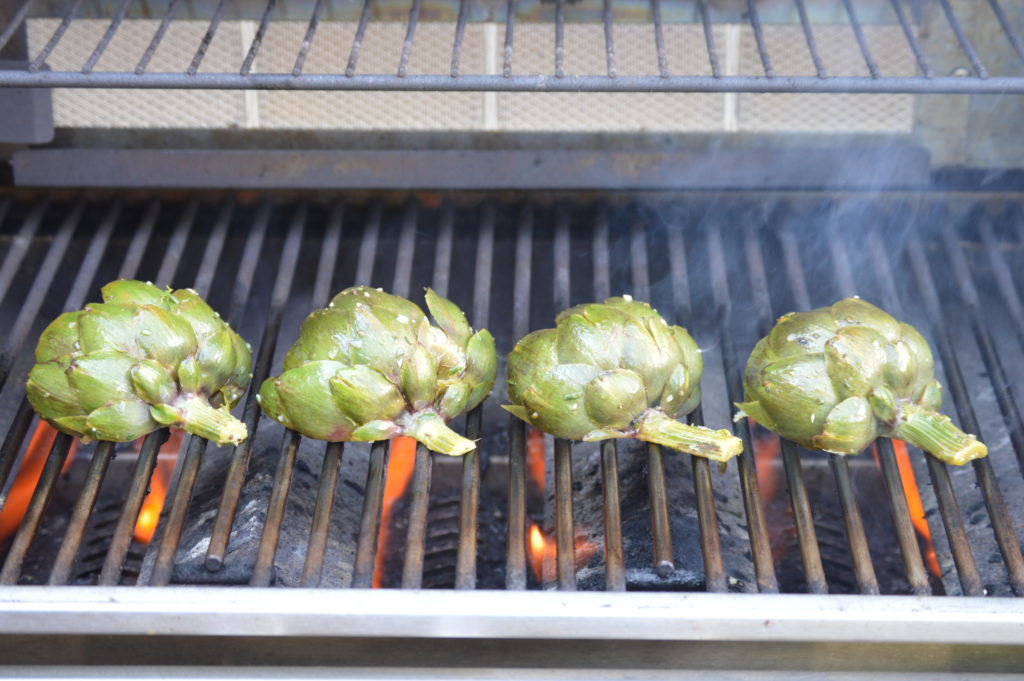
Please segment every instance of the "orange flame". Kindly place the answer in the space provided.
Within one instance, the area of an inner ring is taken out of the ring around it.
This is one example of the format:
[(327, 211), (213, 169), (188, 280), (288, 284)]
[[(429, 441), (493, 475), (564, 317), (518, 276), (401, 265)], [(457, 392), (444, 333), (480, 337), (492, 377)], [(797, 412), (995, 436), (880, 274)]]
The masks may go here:
[[(528, 545), (527, 558), (531, 569), (538, 582), (550, 581), (552, 576), (557, 555), (557, 543), (555, 539), (545, 534), (537, 524), (531, 522), (528, 535)], [(575, 569), (580, 569), (589, 563), (600, 547), (588, 538), (585, 529), (580, 528), (575, 531), (574, 549), (575, 547)]]
[[(155, 469), (151, 477), (149, 488), (140, 511), (133, 533), (134, 539), (142, 543), (147, 544), (152, 540), (159, 521), (160, 515), (166, 499), (170, 482), (184, 438), (184, 432), (180, 430), (171, 430), (169, 438), (158, 455)], [(144, 438), (140, 438), (136, 443), (136, 450), (140, 450)]]
[[(58, 433), (53, 427), (41, 420), (35, 429), (4, 505), (0, 513), (0, 541), (14, 534), (17, 530), (26, 511), (41, 475), (49, 452)], [(62, 468), (62, 475), (68, 468), (74, 459), (78, 444), (78, 440), (73, 440), (69, 453)]]
[(930, 572), (937, 578), (941, 578), (941, 572), (937, 559), (936, 553), (920, 495), (905, 443), (900, 440), (893, 439), (893, 446), (904, 491), (907, 499), (908, 509), (913, 526), (925, 545), (925, 561)]
[(753, 437), (754, 458), (755, 466), (763, 505), (774, 499), (779, 487), (781, 472), (781, 466), (777, 463), (781, 455), (780, 440), (772, 434), (766, 437)]
[(527, 467), (528, 479), (537, 490), (542, 493), (545, 489), (546, 471), (544, 433), (538, 429), (531, 427), (527, 433)]
[(383, 587), (384, 566), (389, 540), (389, 523), (392, 504), (402, 497), (410, 482), (415, 468), (415, 456), (417, 441), (408, 437), (399, 437), (392, 440), (388, 460), (383, 498), (382, 509), (372, 586), (377, 589)]

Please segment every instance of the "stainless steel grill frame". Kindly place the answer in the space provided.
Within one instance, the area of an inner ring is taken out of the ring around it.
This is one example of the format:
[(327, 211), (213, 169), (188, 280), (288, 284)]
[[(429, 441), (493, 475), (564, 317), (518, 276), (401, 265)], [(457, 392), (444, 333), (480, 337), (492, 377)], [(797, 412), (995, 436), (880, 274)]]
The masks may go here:
[[(1017, 599), (984, 597), (995, 574), (1000, 593), (1024, 596), (1024, 557), (1002, 493), (1024, 487), (1024, 432), (1014, 394), (1024, 379), (1004, 336), (993, 337), (991, 304), (1002, 305), (1013, 345), (1024, 342), (1018, 263), (1024, 261), (1024, 198), (1015, 193), (983, 194), (769, 192), (727, 195), (697, 192), (687, 194), (450, 196), (436, 208), (437, 195), (357, 195), (332, 201), (281, 196), (247, 210), (232, 197), (194, 195), (187, 201), (157, 198), (144, 202), (12, 193), (0, 202), (5, 249), (0, 266), (0, 299), (16, 314), (0, 358), (0, 379), (21, 401), (0, 447), (0, 482), (11, 475), (34, 417), (18, 386), (52, 289), (64, 291), (62, 309), (76, 309), (94, 294), (102, 271), (130, 278), (152, 266), (157, 283), (192, 284), (208, 295), (218, 275), (225, 315), (233, 324), (254, 313), (263, 334), (257, 349), (254, 385), (271, 371), (285, 314), (299, 282), (318, 305), (340, 284), (377, 283), (403, 295), (426, 282), (461, 299), (474, 326), (487, 326), (505, 314), (516, 338), (534, 326), (535, 307), (557, 309), (624, 289), (688, 325), (706, 350), (707, 371), (724, 376), (727, 403), (739, 398), (742, 362), (735, 330), (751, 322), (762, 331), (791, 304), (802, 310), (864, 289), (895, 315), (913, 320), (932, 341), (959, 423), (991, 441), (992, 455), (957, 470), (922, 456), (939, 507), (932, 524), (938, 550), (951, 558), (944, 591), (973, 598), (933, 597), (890, 443), (882, 439), (877, 452), (907, 581), (915, 597), (881, 596), (846, 457), (830, 458), (859, 596), (829, 596), (801, 457), (794, 444), (780, 443), (807, 595), (780, 595), (746, 421), (735, 425), (747, 448), (738, 465), (758, 594), (728, 594), (728, 568), (721, 554), (713, 477), (706, 459), (691, 458), (707, 594), (546, 594), (527, 592), (525, 424), (510, 421), (506, 587), (511, 592), (433, 593), (419, 591), (433, 455), (418, 448), (400, 591), (366, 591), (373, 573), (388, 448), (385, 442), (371, 448), (351, 590), (258, 590), (181, 587), (168, 589), (118, 587), (134, 524), (166, 432), (149, 435), (140, 453), (97, 587), (70, 588), (65, 585), (114, 447), (98, 445), (45, 589), (16, 585), (70, 450), (70, 438), (58, 437), (0, 574), (0, 649), (7, 664), (28, 664), (25, 651), (55, 650), (70, 642), (67, 664), (138, 662), (130, 650), (141, 632), (167, 635), (145, 648), (164, 661), (175, 636), (221, 637), (225, 650), (250, 650), (252, 664), (346, 663), (312, 652), (327, 639), (348, 655), (356, 644), (388, 660), (388, 647), (419, 638), (449, 655), (448, 673), (470, 676), (491, 663), (505, 673), (521, 665), (487, 647), (520, 639), (517, 655), (552, 655), (537, 666), (593, 666), (600, 674), (673, 665), (698, 673), (729, 659), (738, 673), (785, 671), (813, 645), (822, 645), (803, 669), (880, 673), (1019, 670), (1024, 654), (1024, 606)], [(206, 441), (190, 438), (154, 541), (145, 554), (139, 585), (168, 585)], [(299, 436), (286, 431), (250, 585), (269, 586)], [(574, 591), (571, 443), (555, 442), (557, 589)], [(318, 587), (343, 447), (326, 445), (301, 586)], [(475, 453), (463, 459), (456, 590), (475, 589), (480, 462)], [(616, 444), (601, 448), (607, 590), (623, 590), (622, 528), (617, 513)], [(648, 456), (654, 575), (672, 566), (671, 535), (664, 517), (672, 495), (658, 447), (649, 447)], [(234, 450), (206, 559), (209, 570), (221, 568), (251, 450), (251, 440)], [(980, 495), (993, 534), (985, 547), (969, 538), (961, 505)], [(494, 309), (495, 260), (502, 251), (511, 255), (510, 310)], [(589, 648), (569, 641), (613, 641), (626, 652), (613, 665)], [(468, 227), (475, 255), (456, 276), (455, 244)], [(914, 246), (891, 256), (885, 238), (902, 230)], [(25, 300), (8, 300), (18, 273), (32, 277)], [(251, 392), (242, 411), (252, 434), (261, 424)], [(253, 309), (260, 265), (277, 269)], [(496, 657), (469, 656), (454, 664), (469, 638)], [(249, 638), (275, 637), (275, 652), (253, 653)], [(994, 401), (1002, 418), (980, 425), (976, 412)], [(235, 272), (217, 274), (231, 250), (241, 251)], [(969, 356), (983, 367), (983, 377), (966, 375), (960, 363)], [(318, 253), (315, 271), (299, 267), (301, 251)], [(717, 664), (692, 647), (717, 641)], [(466, 419), (469, 436), (481, 432), (480, 409)], [(588, 243), (591, 266), (576, 270), (577, 252)], [(537, 289), (542, 268), (552, 267), (550, 291)], [(417, 233), (425, 227), (433, 237), (421, 253)], [(400, 655), (395, 662), (407, 676), (415, 663)], [(953, 325), (970, 324), (970, 348)], [(62, 267), (70, 267), (67, 285), (53, 286)], [(855, 236), (866, 254), (850, 262)], [(861, 209), (878, 220), (849, 222)], [(551, 637), (566, 644), (562, 652), (544, 646)], [(214, 653), (204, 650), (191, 664), (205, 664)], [(845, 228), (868, 223), (862, 238)], [(778, 648), (764, 659), (760, 641)], [(991, 399), (975, 392), (982, 383), (991, 389)], [(666, 227), (655, 236), (643, 221)], [(105, 650), (91, 658), (83, 644)], [(977, 562), (985, 552), (1002, 563)]]
[[(921, 43), (908, 2), (892, 0), (891, 9), (917, 62), (920, 72), (913, 77), (882, 74), (865, 39), (855, 0), (844, 0), (845, 17), (870, 75), (864, 76), (832, 76), (814, 39), (814, 26), (804, 0), (796, 0), (795, 8), (816, 74), (811, 76), (776, 73), (765, 39), (756, 1), (747, 0), (744, 16), (755, 35), (763, 73), (724, 74), (713, 38), (715, 8), (705, 0), (697, 0), (696, 7), (703, 26), (711, 76), (672, 73), (666, 57), (661, 0), (652, 0), (646, 18), (656, 45), (656, 59), (651, 62), (648, 76), (619, 75), (615, 61), (615, 11), (612, 0), (604, 0), (602, 18), (607, 59), (605, 73), (573, 75), (564, 72), (565, 0), (555, 0), (552, 74), (520, 75), (514, 73), (517, 0), (509, 0), (490, 20), (505, 21), (501, 73), (490, 75), (466, 75), (460, 71), (460, 58), (467, 20), (479, 20), (481, 8), (466, 0), (461, 0), (452, 31), (451, 65), (448, 73), (418, 74), (408, 72), (417, 26), (421, 19), (421, 0), (411, 0), (405, 38), (394, 74), (366, 74), (357, 72), (361, 43), (374, 14), (374, 0), (365, 0), (344, 68), (335, 74), (303, 74), (303, 66), (324, 11), (325, 0), (317, 0), (310, 14), (306, 32), (290, 73), (253, 73), (252, 68), (269, 24), (281, 10), (275, 0), (268, 0), (241, 65), (235, 73), (205, 73), (198, 70), (224, 16), (224, 1), (217, 2), (209, 21), (209, 27), (185, 73), (151, 72), (148, 65), (178, 11), (180, 2), (170, 1), (150, 43), (131, 72), (98, 72), (93, 69), (126, 15), (131, 2), (122, 2), (93, 53), (79, 71), (47, 71), (42, 67), (76, 17), (82, 2), (69, 2), (50, 40), (22, 69), (0, 70), (0, 87), (246, 89), (319, 90), (603, 92), (765, 92), (852, 93), (1024, 93), (1024, 43), (1018, 28), (998, 0), (987, 0), (987, 9), (998, 28), (994, 39), (1007, 42), (1021, 62), (1007, 75), (991, 75), (948, 0), (935, 0), (929, 6), (940, 9), (972, 72), (962, 75), (937, 75)], [(35, 0), (24, 0), (0, 35), (1, 50), (30, 15)]]

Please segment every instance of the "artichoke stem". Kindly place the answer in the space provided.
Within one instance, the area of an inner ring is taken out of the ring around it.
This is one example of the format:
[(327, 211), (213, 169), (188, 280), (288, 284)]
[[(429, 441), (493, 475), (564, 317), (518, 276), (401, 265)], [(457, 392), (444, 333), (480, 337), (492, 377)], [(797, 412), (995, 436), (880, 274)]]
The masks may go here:
[(177, 424), (187, 432), (212, 441), (219, 445), (237, 445), (247, 437), (247, 429), (244, 423), (233, 417), (227, 409), (212, 407), (204, 397), (194, 395), (177, 400), (172, 407), (177, 416)]
[(432, 451), (454, 456), (461, 456), (475, 449), (476, 443), (460, 435), (448, 427), (441, 417), (432, 412), (422, 412), (411, 417), (406, 427), (404, 434), (415, 439), (425, 445)]
[(987, 447), (976, 439), (974, 435), (966, 434), (956, 427), (948, 417), (917, 405), (909, 405), (901, 410), (894, 429), (897, 437), (931, 454), (942, 461), (955, 465), (962, 465), (974, 459), (987, 456)]
[(658, 410), (650, 409), (636, 421), (636, 427), (639, 439), (724, 463), (743, 451), (742, 441), (726, 430), (714, 430), (700, 426), (690, 426), (670, 418)]

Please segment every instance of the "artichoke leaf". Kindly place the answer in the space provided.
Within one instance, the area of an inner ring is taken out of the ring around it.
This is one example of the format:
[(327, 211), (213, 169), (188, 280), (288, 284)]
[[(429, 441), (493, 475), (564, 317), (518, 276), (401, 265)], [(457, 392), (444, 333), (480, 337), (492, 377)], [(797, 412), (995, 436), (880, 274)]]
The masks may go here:
[(124, 442), (136, 439), (156, 429), (158, 425), (150, 415), (150, 405), (136, 399), (119, 402), (93, 410), (87, 417), (85, 431), (86, 435), (95, 439), (118, 441)]
[(152, 305), (167, 309), (169, 302), (169, 293), (149, 282), (122, 279), (107, 284), (101, 290), (103, 300), (108, 303), (128, 304), (133, 306), (146, 305)]
[(850, 326), (839, 329), (833, 337), (825, 344), (824, 355), (828, 373), (840, 397), (863, 396), (881, 382), (882, 374), (887, 362), (886, 341), (872, 329), (860, 326)]
[(35, 354), (36, 363), (50, 362), (81, 351), (78, 331), (78, 318), (82, 312), (74, 311), (60, 315), (48, 325), (41, 335)]
[(812, 439), (816, 448), (839, 454), (856, 454), (869, 445), (877, 436), (874, 415), (867, 399), (860, 397), (851, 397), (842, 401), (829, 412), (821, 434)]
[(328, 361), (308, 362), (300, 367), (284, 372), (280, 377), (267, 379), (263, 386), (272, 381), (276, 395), (269, 390), (261, 390), (261, 405), (267, 412), (276, 400), (280, 406), (281, 416), (278, 420), (288, 427), (309, 437), (329, 441), (339, 441), (348, 437), (362, 421), (357, 422), (338, 407), (331, 388), (331, 379), (345, 368), (341, 363)]
[(121, 352), (98, 352), (82, 356), (72, 361), (67, 371), (69, 383), (75, 392), (79, 404), (84, 412), (90, 412), (111, 403), (129, 400), (135, 397), (134, 388), (131, 381), (130, 372), (135, 363), (134, 359)]
[(395, 385), (379, 372), (372, 368), (363, 365), (341, 366), (329, 380), (330, 391), (338, 409), (357, 425), (376, 420), (394, 421), (405, 409), (405, 400)]
[(465, 346), (472, 334), (472, 330), (462, 310), (449, 300), (439, 295), (430, 288), (427, 288), (425, 298), (430, 314), (438, 325), (452, 341), (461, 346)]

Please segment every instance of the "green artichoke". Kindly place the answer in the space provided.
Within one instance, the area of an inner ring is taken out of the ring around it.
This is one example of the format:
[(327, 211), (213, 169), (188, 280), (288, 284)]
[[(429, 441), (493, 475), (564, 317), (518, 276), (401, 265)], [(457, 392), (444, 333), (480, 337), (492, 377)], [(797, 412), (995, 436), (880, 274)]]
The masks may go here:
[(433, 451), (459, 456), (475, 449), (475, 443), (455, 433), (445, 423), (482, 402), (494, 385), (497, 363), (493, 336), (485, 329), (474, 333), (459, 307), (427, 288), (425, 301), (438, 327), (432, 326), (419, 307), (408, 300), (361, 285), (341, 291), (325, 308), (314, 311), (303, 323), (299, 338), (285, 356), (283, 374), (265, 380), (257, 397), (263, 409), (270, 417), (308, 437), (329, 441), (376, 441), (403, 435), (415, 438)]
[(898, 321), (882, 310), (858, 298), (847, 298), (825, 308), (784, 315), (767, 336), (758, 342), (747, 364), (744, 381), (746, 402), (740, 403), (737, 418), (747, 415), (783, 437), (809, 448), (840, 454), (855, 454), (879, 436), (898, 437), (946, 462), (959, 465), (987, 454), (987, 448), (972, 435), (964, 434), (947, 417), (937, 412), (942, 400), (942, 388), (933, 375), (933, 359), (928, 343), (912, 326)]
[(675, 420), (695, 409), (700, 400), (700, 381), (703, 363), (699, 348), (683, 327), (671, 326), (649, 305), (625, 296), (569, 308), (556, 317), (556, 328), (533, 331), (518, 342), (508, 361), (508, 390), (511, 403), (503, 407), (517, 417), (557, 437), (575, 440), (596, 441), (612, 438), (636, 438), (718, 461), (726, 461), (742, 451), (742, 442), (727, 431), (687, 425)]
[(103, 303), (90, 303), (82, 310), (62, 314), (45, 329), (36, 348), (35, 362), (27, 381), (27, 397), (38, 414), (57, 429), (87, 441), (96, 439), (120, 442), (132, 440), (164, 426), (177, 427), (220, 444), (237, 444), (247, 437), (247, 427), (230, 414), (251, 380), (251, 349), (193, 289), (162, 290), (150, 283), (121, 279), (102, 287)]

